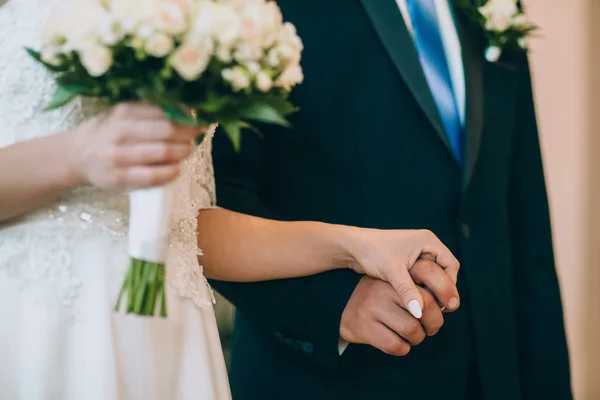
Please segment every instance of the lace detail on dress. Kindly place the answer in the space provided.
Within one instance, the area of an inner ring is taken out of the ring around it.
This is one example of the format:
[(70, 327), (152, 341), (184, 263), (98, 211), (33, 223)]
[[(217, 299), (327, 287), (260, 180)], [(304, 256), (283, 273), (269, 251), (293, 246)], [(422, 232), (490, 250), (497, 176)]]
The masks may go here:
[(216, 201), (216, 195), (211, 150), (215, 127), (213, 125), (209, 130), (204, 139), (197, 149), (194, 157), (184, 162), (179, 184), (175, 186), (176, 194), (175, 206), (172, 216), (170, 246), (167, 257), (167, 274), (170, 268), (178, 272), (171, 279), (171, 283), (178, 291), (181, 296), (192, 299), (197, 306), (202, 307), (211, 306), (216, 300), (198, 262), (198, 257), (202, 255), (202, 251), (198, 248), (197, 233), (197, 218), (199, 210), (215, 207)]

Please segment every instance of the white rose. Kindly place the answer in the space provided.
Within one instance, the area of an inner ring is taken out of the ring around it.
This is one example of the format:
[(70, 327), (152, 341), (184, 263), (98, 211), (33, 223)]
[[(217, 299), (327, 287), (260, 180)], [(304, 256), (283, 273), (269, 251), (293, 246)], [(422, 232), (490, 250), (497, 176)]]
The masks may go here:
[(492, 14), (488, 19), (485, 26), (487, 30), (491, 31), (500, 32), (506, 31), (510, 27), (511, 18), (500, 14)]
[(522, 27), (526, 26), (528, 21), (527, 20), (526, 16), (523, 14), (518, 14), (512, 18), (510, 24), (511, 25), (517, 27)]
[(246, 64), (245, 65), (246, 68), (251, 75), (256, 75), (260, 70), (260, 64), (257, 62), (256, 62), (253, 61)]
[(293, 47), (288, 44), (283, 44), (276, 47), (276, 49), (279, 55), (279, 58), (287, 63), (297, 64), (300, 62), (301, 56), (300, 51)]
[(262, 8), (260, 3), (250, 2), (240, 9), (241, 21), (241, 36), (246, 44), (252, 47), (261, 47), (263, 39), (263, 32), (262, 28), (263, 18), (261, 14)]
[(202, 1), (197, 4), (194, 10), (194, 14), (191, 28), (186, 41), (197, 43), (203, 42), (211, 38), (212, 35), (215, 30), (213, 26), (216, 20), (216, 16), (219, 12), (217, 4), (209, 1)]
[(527, 43), (525, 38), (519, 38), (518, 40), (518, 44), (520, 48), (525, 49), (527, 48)]
[(221, 45), (222, 46), (218, 46), (215, 55), (219, 61), (220, 61), (224, 63), (230, 63), (232, 60), (232, 55), (230, 50), (228, 47)]
[(173, 39), (169, 36), (163, 33), (155, 33), (149, 37), (145, 44), (145, 51), (150, 55), (154, 57), (160, 58), (164, 57), (170, 53), (174, 47), (174, 43)]
[(260, 47), (251, 46), (247, 44), (243, 44), (238, 46), (234, 53), (234, 58), (238, 61), (242, 63), (258, 60), (262, 58), (263, 52)]
[(281, 61), (281, 56), (280, 52), (278, 48), (273, 48), (268, 52), (266, 60), (268, 65), (272, 67), (278, 67)]
[(299, 64), (293, 64), (295, 65), (288, 66), (280, 75), (275, 82), (275, 86), (282, 88), (289, 91), (294, 86), (303, 82), (304, 78), (302, 69)]
[(92, 44), (81, 50), (80, 55), (81, 62), (84, 67), (91, 76), (98, 77), (104, 75), (109, 70), (113, 63), (113, 54), (107, 47), (95, 44)]
[(175, 50), (171, 58), (170, 63), (183, 79), (190, 81), (197, 79), (205, 70), (209, 63), (211, 58), (211, 52), (205, 46), (190, 44), (184, 44)]
[(212, 31), (211, 33), (213, 38), (223, 45), (228, 46), (232, 45), (235, 41), (239, 39), (241, 31), (241, 21), (238, 14), (234, 8), (227, 4), (220, 4), (216, 11), (212, 25)]
[(264, 71), (261, 71), (257, 74), (256, 79), (256, 86), (261, 92), (265, 93), (269, 92), (272, 88), (273, 87), (273, 83), (272, 79), (269, 75), (269, 74)]
[(47, 29), (46, 34), (51, 36), (44, 40), (47, 43), (56, 42), (57, 39), (66, 42), (66, 49), (80, 49), (88, 45), (99, 41), (102, 29), (110, 20), (110, 16), (107, 12), (97, 1), (85, 0), (76, 1), (72, 0), (64, 7), (68, 7), (68, 13), (61, 8), (61, 12), (57, 12), (51, 19), (51, 25)]
[(237, 66), (229, 69), (224, 69), (221, 74), (223, 79), (229, 83), (235, 91), (239, 91), (247, 88), (250, 86), (251, 82), (248, 72), (241, 66)]
[(127, 34), (133, 34), (139, 29), (141, 25), (146, 25), (151, 23), (156, 15), (156, 11), (159, 7), (159, 0), (110, 0), (110, 13), (120, 25), (123, 32)]
[(300, 38), (297, 34), (296, 28), (292, 23), (287, 22), (282, 25), (279, 34), (279, 39), (278, 37), (279, 42), (287, 44), (299, 51), (303, 50), (303, 44)]
[(479, 8), (480, 13), (488, 18), (494, 15), (501, 15), (507, 18), (512, 18), (518, 11), (517, 0), (489, 0), (485, 5)]
[(42, 49), (41, 54), (41, 60), (46, 63), (50, 65), (57, 66), (61, 64), (60, 59), (60, 53), (56, 47), (51, 46), (47, 46)]
[(135, 36), (139, 39), (145, 40), (149, 38), (150, 36), (154, 34), (154, 29), (149, 25), (141, 25), (137, 30)]
[(164, 32), (173, 35), (178, 35), (183, 33), (187, 28), (187, 22), (186, 15), (183, 8), (178, 4), (174, 2), (166, 2), (164, 1), (159, 4), (155, 17), (155, 27)]
[(267, 2), (262, 8), (261, 13), (263, 17), (262, 22), (262, 36), (263, 46), (267, 47), (271, 46), (276, 39), (276, 36), (279, 30), (283, 23), (283, 18), (279, 7), (276, 2)]
[(195, 0), (174, 0), (174, 2), (178, 4), (184, 12), (184, 13), (188, 14), (192, 11), (193, 5), (193, 1)]
[(100, 41), (104, 44), (108, 46), (112, 46), (116, 45), (119, 41), (123, 39), (124, 35), (121, 29), (120, 24), (111, 18), (107, 18), (106, 20), (102, 22), (98, 33)]

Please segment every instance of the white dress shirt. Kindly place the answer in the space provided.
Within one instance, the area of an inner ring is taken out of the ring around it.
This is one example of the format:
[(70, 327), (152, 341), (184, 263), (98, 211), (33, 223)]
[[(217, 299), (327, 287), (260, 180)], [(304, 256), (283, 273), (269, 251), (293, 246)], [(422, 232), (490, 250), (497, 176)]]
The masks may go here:
[[(465, 122), (465, 103), (466, 93), (464, 71), (461, 46), (457, 30), (450, 6), (450, 0), (433, 0), (436, 4), (436, 6), (443, 44), (451, 76), (452, 84), (460, 119), (463, 126)], [(412, 24), (406, 1), (407, 0), (396, 0), (409, 32), (412, 34), (413, 30)], [(340, 339), (338, 348), (340, 356), (345, 351), (349, 343)]]

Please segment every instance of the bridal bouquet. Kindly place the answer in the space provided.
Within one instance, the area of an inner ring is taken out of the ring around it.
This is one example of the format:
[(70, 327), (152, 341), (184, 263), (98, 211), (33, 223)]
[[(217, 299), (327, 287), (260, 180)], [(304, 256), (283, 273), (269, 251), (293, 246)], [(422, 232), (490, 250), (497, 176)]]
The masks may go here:
[[(203, 127), (218, 122), (238, 150), (240, 145), (240, 129), (250, 128), (253, 121), (288, 126), (285, 115), (295, 110), (286, 99), (292, 88), (304, 80), (300, 62), (302, 43), (292, 24), (283, 22), (281, 12), (275, 2), (266, 0), (73, 0), (62, 4), (45, 28), (43, 47), (38, 51), (27, 49), (31, 56), (55, 74), (57, 89), (47, 108), (51, 110), (64, 106), (79, 96), (98, 98), (112, 104), (124, 101), (145, 101), (159, 105), (168, 117), (177, 123)], [(158, 309), (161, 316), (166, 317), (165, 264), (172, 193), (167, 186), (133, 191), (130, 195), (130, 222), (129, 251), (132, 260), (117, 301), (116, 310), (120, 307), (126, 295), (126, 312), (142, 315), (154, 315)]]

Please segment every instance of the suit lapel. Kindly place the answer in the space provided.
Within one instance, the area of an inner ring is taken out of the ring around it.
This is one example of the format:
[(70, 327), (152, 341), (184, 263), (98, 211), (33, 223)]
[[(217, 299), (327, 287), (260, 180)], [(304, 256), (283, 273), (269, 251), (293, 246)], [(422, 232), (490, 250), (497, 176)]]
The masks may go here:
[(466, 95), (466, 107), (465, 138), (464, 143), (463, 188), (466, 189), (472, 177), (476, 164), (479, 153), (483, 129), (484, 109), (483, 80), (483, 64), (482, 51), (479, 45), (474, 38), (478, 38), (478, 33), (470, 31), (468, 23), (461, 15), (456, 20), (457, 28), (461, 42), (463, 63), (465, 75)]
[(422, 68), (420, 60), (411, 35), (407, 28), (397, 4), (395, 0), (361, 0), (364, 7), (381, 41), (391, 60), (409, 88), (430, 122), (454, 159), (451, 146)]

